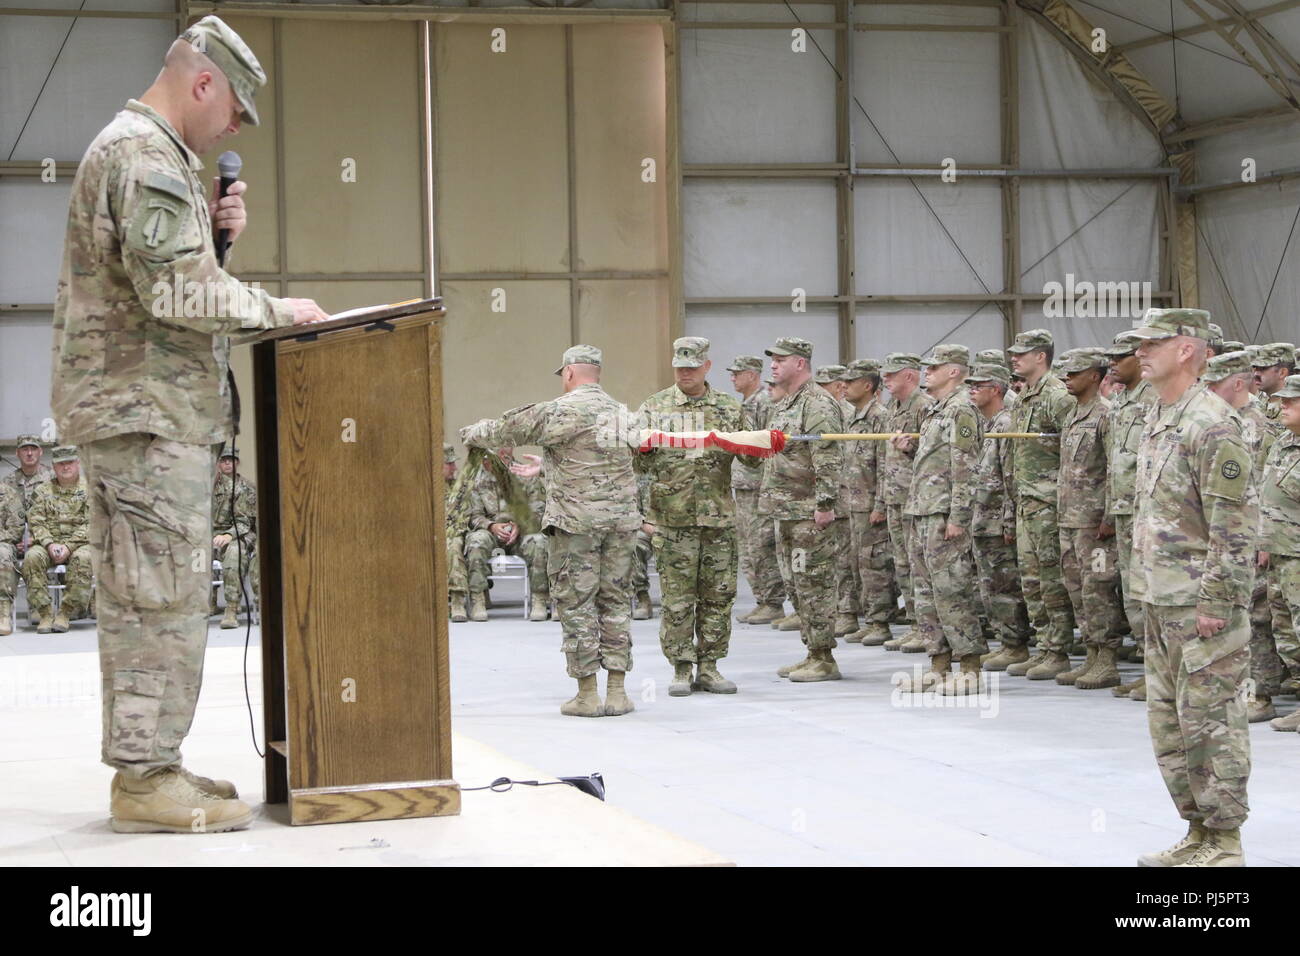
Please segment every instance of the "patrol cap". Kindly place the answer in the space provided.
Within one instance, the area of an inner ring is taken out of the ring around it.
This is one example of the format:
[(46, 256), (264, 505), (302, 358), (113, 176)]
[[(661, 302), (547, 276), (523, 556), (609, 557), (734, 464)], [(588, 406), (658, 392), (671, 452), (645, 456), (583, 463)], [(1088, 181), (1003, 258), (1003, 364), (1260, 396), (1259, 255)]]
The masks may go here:
[(674, 353), (671, 367), (694, 368), (702, 367), (708, 360), (708, 351), (710, 343), (707, 338), (692, 336), (677, 338), (673, 343)]
[(232, 458), (238, 460), (238, 457), (231, 443), (223, 443), (218, 457), (219, 459)]
[(1201, 309), (1181, 308), (1162, 309), (1148, 308), (1131, 334), (1142, 340), (1161, 340), (1181, 336), (1197, 337), (1208, 342), (1212, 338), (1209, 326), (1210, 312)]
[(55, 464), (60, 463), (79, 460), (77, 447), (72, 445), (62, 445), (54, 448), (52, 452), (52, 459)]
[(796, 355), (811, 360), (812, 352), (812, 344), (807, 340), (796, 337), (779, 337), (774, 346), (765, 350), (765, 355), (774, 356)]
[(1273, 394), (1272, 398), (1280, 398), (1285, 399), (1296, 398), (1300, 398), (1300, 375), (1291, 375), (1286, 378), (1284, 382), (1283, 387)]
[(1281, 342), (1258, 346), (1251, 360), (1253, 366), (1262, 368), (1280, 365), (1293, 365), (1295, 360), (1295, 347), (1289, 343)]
[(1210, 334), (1210, 345), (1217, 350), (1221, 350), (1223, 345), (1224, 335), (1222, 328), (1216, 324), (1211, 322), (1207, 324)]
[(1131, 329), (1117, 333), (1114, 337), (1112, 345), (1104, 349), (1104, 353), (1108, 358), (1121, 359), (1135, 353), (1138, 345), (1142, 340), (1132, 334)]
[(1242, 342), (1233, 340), (1224, 340), (1222, 348), (1224, 352), (1239, 351), (1245, 351), (1246, 347)]
[(1107, 370), (1109, 362), (1105, 352), (1102, 348), (1088, 347), (1069, 350), (1063, 357), (1061, 369), (1066, 375), (1091, 369)]
[(1001, 349), (985, 349), (977, 352), (974, 357), (974, 365), (994, 364), (1009, 367), (1004, 351)]
[(1217, 382), (1236, 374), (1251, 372), (1252, 368), (1248, 353), (1244, 351), (1232, 351), (1215, 356), (1209, 359), (1202, 377), (1206, 382)]
[(762, 371), (764, 363), (762, 357), (751, 355), (742, 355), (736, 357), (731, 364), (726, 369), (731, 372), (750, 371)]
[(933, 366), (947, 364), (957, 364), (965, 366), (970, 366), (970, 350), (965, 346), (956, 344), (946, 343), (937, 345), (932, 349), (930, 354), (920, 361), (920, 365)]
[(37, 436), (29, 434), (18, 436), (17, 441), (16, 448), (20, 449), (24, 447), (33, 446), (43, 448), (42, 444)]
[(577, 364), (587, 364), (601, 366), (602, 358), (601, 350), (594, 346), (579, 344), (566, 349), (563, 354), (561, 367), (557, 368), (554, 374), (559, 375), (566, 366)]
[(180, 39), (187, 41), (196, 51), (207, 56), (225, 75), (237, 99), (243, 108), (242, 120), (254, 126), (260, 125), (254, 102), (255, 93), (268, 82), (266, 75), (255, 55), (238, 34), (216, 15), (207, 15), (180, 34)]
[(841, 375), (846, 371), (846, 367), (842, 365), (829, 365), (818, 368), (814, 377), (814, 381), (819, 384), (826, 384), (840, 380)]
[(881, 374), (898, 372), (907, 369), (919, 370), (921, 364), (919, 356), (914, 353), (896, 352), (887, 355), (880, 367)]
[(448, 443), (444, 443), (443, 448), (444, 462), (452, 462), (456, 461), (456, 453), (454, 445)]
[(869, 358), (855, 360), (849, 363), (841, 380), (850, 381), (863, 378), (872, 373), (879, 373), (882, 364), (877, 360)]
[(1045, 329), (1033, 329), (1017, 334), (1013, 344), (1005, 350), (1013, 354), (1022, 354), (1038, 349), (1050, 348), (1054, 346), (1054, 340), (1050, 331)]
[(992, 382), (1010, 387), (1011, 375), (1007, 367), (994, 363), (977, 363), (966, 379), (967, 384), (984, 384)]

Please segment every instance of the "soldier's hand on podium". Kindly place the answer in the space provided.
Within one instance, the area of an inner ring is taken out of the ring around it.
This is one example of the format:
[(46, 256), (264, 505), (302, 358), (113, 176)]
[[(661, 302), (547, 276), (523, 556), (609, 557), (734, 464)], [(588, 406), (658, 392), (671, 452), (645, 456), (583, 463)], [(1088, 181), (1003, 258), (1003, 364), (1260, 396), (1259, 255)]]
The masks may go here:
[(296, 325), (328, 320), (329, 316), (313, 299), (303, 298), (286, 298), (285, 301), (289, 303), (293, 310), (294, 316), (293, 324)]

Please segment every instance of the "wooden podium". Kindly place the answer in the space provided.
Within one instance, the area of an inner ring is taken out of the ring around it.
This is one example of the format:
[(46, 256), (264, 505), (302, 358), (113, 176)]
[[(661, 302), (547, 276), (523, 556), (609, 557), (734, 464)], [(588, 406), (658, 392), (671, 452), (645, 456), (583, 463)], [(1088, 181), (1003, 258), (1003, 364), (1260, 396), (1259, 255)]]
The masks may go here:
[(262, 647), (266, 753), (266, 803), (288, 803), (294, 825), (457, 814), (461, 792), (452, 777), (449, 712), (447, 572), (445, 568), (440, 337), (443, 308), (437, 299), (309, 325), (272, 330), (252, 337), (255, 383)]

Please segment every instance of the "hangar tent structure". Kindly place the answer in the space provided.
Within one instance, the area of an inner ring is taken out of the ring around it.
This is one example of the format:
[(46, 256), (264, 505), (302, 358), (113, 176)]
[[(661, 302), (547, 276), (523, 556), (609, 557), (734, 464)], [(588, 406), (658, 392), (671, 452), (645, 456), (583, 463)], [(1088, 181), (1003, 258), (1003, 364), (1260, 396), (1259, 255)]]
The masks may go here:
[[(555, 393), (554, 356), (577, 340), (603, 348), (610, 391), (631, 404), (669, 381), (668, 343), (683, 333), (713, 340), (716, 387), (732, 354), (758, 352), (781, 333), (809, 337), (819, 364), (958, 340), (975, 348), (1005, 345), (1020, 328), (1050, 327), (1062, 348), (1108, 341), (1144, 302), (1207, 307), (1231, 338), (1267, 342), (1300, 338), (1297, 219), (1300, 209), (1300, 0), (961, 0), (957, 2), (604, 0), (575, 4), (194, 3), (154, 0), (2, 0), (0, 35), (0, 445), (39, 425), (48, 412), (50, 320), (71, 179), (88, 142), (126, 100), (149, 86), (168, 42), (192, 19), (216, 11), (245, 36), (271, 77), (259, 99), (263, 124), (225, 143), (243, 153), (252, 225), (233, 251), (232, 271), (276, 294), (315, 296), (330, 311), (436, 293), (448, 304), (444, 392), (448, 427)], [(247, 356), (237, 352), (237, 376), (248, 386)]]

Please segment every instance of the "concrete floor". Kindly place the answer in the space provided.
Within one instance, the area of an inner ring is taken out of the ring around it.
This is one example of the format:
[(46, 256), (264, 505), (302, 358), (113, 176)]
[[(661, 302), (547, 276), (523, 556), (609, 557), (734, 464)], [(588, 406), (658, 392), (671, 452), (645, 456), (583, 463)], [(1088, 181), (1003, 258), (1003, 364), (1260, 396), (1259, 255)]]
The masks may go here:
[[(564, 673), (558, 625), (526, 623), (505, 582), (490, 621), (452, 626), (452, 707), (456, 735), (456, 778), (466, 788), (527, 769), (554, 776), (603, 772), (611, 806), (678, 836), (683, 860), (731, 860), (743, 865), (1050, 865), (1131, 866), (1138, 853), (1167, 846), (1184, 833), (1154, 765), (1142, 704), (1044, 682), (1005, 677), (984, 698), (941, 707), (891, 692), (890, 675), (925, 661), (923, 656), (841, 644), (842, 681), (799, 685), (775, 677), (774, 668), (803, 656), (797, 634), (737, 624), (723, 672), (741, 686), (736, 696), (667, 697), (670, 669), (657, 648), (658, 619), (633, 622), (635, 665), (627, 683), (638, 710), (620, 718), (568, 719), (557, 708), (575, 689)], [(39, 636), (26, 629), (0, 641), (0, 757), (9, 794), (0, 796), (0, 862), (110, 861), (116, 844), (104, 825), (108, 770), (98, 764), (98, 690), (93, 623), (81, 622), (67, 635)], [(411, 822), (289, 829), (270, 815), (245, 834), (220, 835), (221, 845), (164, 844), (203, 864), (223, 846), (234, 863), (390, 864), (440, 862)], [(207, 682), (186, 754), (188, 766), (240, 780), (246, 795), (260, 799), (259, 761), (250, 746), (241, 675), (243, 632), (212, 629)], [(1300, 862), (1300, 801), (1294, 798), (1300, 763), (1300, 736), (1252, 725), (1251, 817), (1243, 836), (1251, 865), (1291, 865)], [(465, 817), (496, 815), (497, 801), (526, 799), (520, 788), (510, 794), (465, 794)], [(369, 841), (380, 826), (385, 840), (420, 844), (373, 855), (336, 852)], [(642, 834), (627, 837), (631, 857), (610, 846), (602, 858), (631, 863), (647, 844)], [(259, 703), (258, 653), (249, 660), (254, 707)], [(605, 839), (623, 841), (613, 826)], [(470, 851), (455, 862), (476, 862)]]

